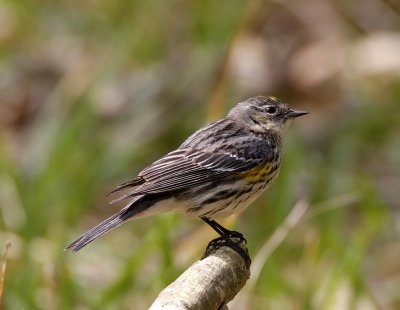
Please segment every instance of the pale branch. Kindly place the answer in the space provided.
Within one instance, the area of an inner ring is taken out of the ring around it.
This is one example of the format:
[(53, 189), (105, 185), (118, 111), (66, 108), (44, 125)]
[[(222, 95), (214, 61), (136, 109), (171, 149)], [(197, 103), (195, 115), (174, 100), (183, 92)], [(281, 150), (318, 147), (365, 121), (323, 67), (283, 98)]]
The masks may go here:
[[(151, 310), (160, 309), (227, 309), (226, 304), (233, 299), (236, 295), (244, 286), (250, 275), (250, 258), (246, 259), (235, 250), (231, 248), (229, 242), (222, 245), (212, 241), (205, 254), (202, 260), (198, 261), (191, 266), (177, 279), (160, 293), (150, 308)], [(243, 241), (235, 246), (239, 247), (243, 250), (243, 254), (248, 252)], [(232, 242), (238, 242), (238, 239), (232, 238)]]

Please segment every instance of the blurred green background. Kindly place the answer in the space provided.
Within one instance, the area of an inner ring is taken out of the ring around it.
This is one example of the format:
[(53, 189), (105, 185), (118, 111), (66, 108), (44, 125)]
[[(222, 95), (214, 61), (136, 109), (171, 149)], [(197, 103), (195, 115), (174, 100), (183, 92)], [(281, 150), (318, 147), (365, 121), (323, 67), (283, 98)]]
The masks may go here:
[[(400, 4), (396, 0), (343, 1), (339, 0), (271, 1), (208, 0), (204, 1), (161, 1), (85, 0), (77, 1), (1, 0), (0, 10), (0, 247), (10, 240), (3, 301), (4, 309), (146, 309), (161, 290), (201, 256), (208, 242), (217, 235), (201, 221), (186, 220), (179, 214), (171, 213), (126, 224), (76, 254), (62, 251), (68, 242), (117, 210), (119, 206), (110, 206), (104, 195), (118, 184), (131, 178), (152, 161), (176, 147), (192, 132), (208, 122), (222, 117), (233, 104), (254, 95), (265, 94), (280, 97), (294, 107), (310, 111), (309, 115), (293, 122), (286, 140), (281, 174), (273, 186), (240, 217), (228, 219), (224, 224), (247, 235), (249, 251), (258, 268), (249, 284), (233, 302), (230, 309), (400, 309)], [(287, 225), (282, 225), (300, 199), (307, 201), (301, 213)], [(281, 238), (270, 239), (278, 231)]]

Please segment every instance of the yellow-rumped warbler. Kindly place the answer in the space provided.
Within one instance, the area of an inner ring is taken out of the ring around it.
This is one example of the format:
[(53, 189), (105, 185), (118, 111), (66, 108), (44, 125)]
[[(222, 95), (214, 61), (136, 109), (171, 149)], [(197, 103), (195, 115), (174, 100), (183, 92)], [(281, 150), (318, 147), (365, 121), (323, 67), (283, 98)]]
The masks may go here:
[(282, 135), (292, 119), (308, 113), (291, 109), (282, 101), (273, 97), (256, 96), (239, 103), (222, 119), (200, 129), (190, 136), (180, 147), (161, 158), (140, 172), (136, 178), (120, 185), (108, 195), (135, 187), (130, 192), (114, 200), (131, 199), (126, 207), (82, 235), (66, 247), (74, 251), (78, 251), (89, 243), (130, 219), (141, 218), (171, 210), (178, 210), (191, 217), (200, 217), (223, 237), (232, 233), (213, 220), (242, 211), (270, 185), (278, 173), (281, 159)]

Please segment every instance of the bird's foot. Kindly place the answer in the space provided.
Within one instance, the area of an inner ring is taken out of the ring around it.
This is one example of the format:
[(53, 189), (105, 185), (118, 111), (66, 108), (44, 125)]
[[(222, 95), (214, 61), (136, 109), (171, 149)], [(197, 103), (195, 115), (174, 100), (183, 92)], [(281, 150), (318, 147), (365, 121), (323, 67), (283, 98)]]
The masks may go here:
[(227, 231), (225, 235), (221, 237), (226, 237), (230, 239), (240, 239), (235, 243), (239, 244), (242, 243), (246, 246), (247, 245), (247, 241), (243, 234), (237, 231), (229, 231), (231, 230)]
[(250, 266), (251, 262), (251, 258), (250, 257), (247, 249), (245, 246), (247, 242), (241, 233), (235, 231), (231, 231), (232, 235), (225, 235), (212, 240), (208, 245), (205, 253), (203, 257), (204, 258), (208, 256), (219, 248), (226, 246), (237, 252), (243, 259), (245, 261), (246, 265)]

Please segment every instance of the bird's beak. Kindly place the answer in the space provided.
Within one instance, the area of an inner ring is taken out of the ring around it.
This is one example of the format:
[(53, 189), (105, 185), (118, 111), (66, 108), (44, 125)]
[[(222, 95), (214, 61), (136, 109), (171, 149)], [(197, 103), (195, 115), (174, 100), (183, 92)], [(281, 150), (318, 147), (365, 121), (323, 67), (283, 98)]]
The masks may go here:
[(294, 110), (290, 109), (287, 114), (288, 117), (291, 118), (295, 118), (308, 114), (309, 112), (297, 110)]

